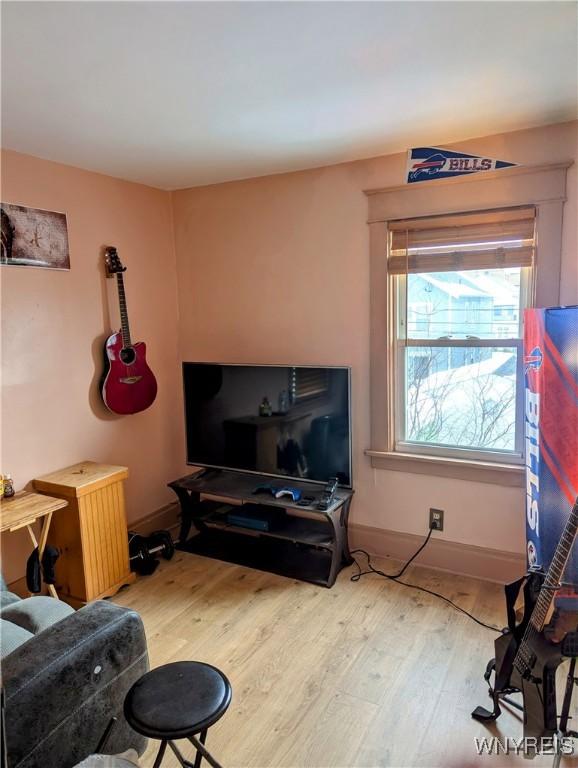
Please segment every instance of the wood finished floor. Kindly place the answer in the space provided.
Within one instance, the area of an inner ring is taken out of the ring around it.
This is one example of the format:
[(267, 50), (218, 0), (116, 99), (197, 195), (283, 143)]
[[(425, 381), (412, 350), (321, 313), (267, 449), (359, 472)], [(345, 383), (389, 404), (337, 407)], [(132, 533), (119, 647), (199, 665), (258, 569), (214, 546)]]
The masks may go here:
[[(163, 562), (154, 575), (141, 578), (114, 600), (139, 612), (145, 624), (152, 668), (171, 661), (190, 659), (206, 661), (222, 669), (232, 682), (233, 698), (229, 711), (209, 732), (207, 745), (224, 768), (311, 768), (340, 767), (438, 768), (552, 766), (552, 758), (538, 758), (530, 762), (514, 755), (476, 758), (474, 736), (521, 737), (519, 716), (505, 712), (491, 731), (472, 720), (469, 713), (479, 704), (490, 706), (482, 676), (487, 660), (492, 656), (493, 634), (435, 598), (371, 575), (354, 584), (350, 580), (352, 569), (343, 570), (332, 590), (185, 553), (177, 553), (172, 562)], [(489, 623), (504, 624), (504, 607), (501, 586), (413, 566), (405, 575), (408, 580), (439, 591)], [(152, 765), (158, 742), (151, 742), (142, 762), (146, 768)], [(375, 564), (390, 572), (395, 563), (375, 560)], [(168, 754), (162, 768), (178, 765)], [(194, 750), (179, 742), (184, 753), (191, 758)], [(561, 765), (576, 765), (568, 758)]]

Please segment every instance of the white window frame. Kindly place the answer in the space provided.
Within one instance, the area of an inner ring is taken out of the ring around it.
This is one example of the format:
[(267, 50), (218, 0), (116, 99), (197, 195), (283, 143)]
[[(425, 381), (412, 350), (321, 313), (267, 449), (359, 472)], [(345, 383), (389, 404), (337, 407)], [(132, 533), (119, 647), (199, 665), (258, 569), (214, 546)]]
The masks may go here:
[[(371, 445), (365, 452), (374, 468), (431, 475), (520, 487), (524, 484), (523, 466), (503, 461), (500, 457), (490, 457), (486, 451), (483, 458), (441, 455), (429, 451), (425, 454), (396, 450), (395, 419), (395, 392), (391, 375), (395, 368), (394, 298), (387, 269), (388, 221), (480, 211), (532, 205), (536, 211), (535, 259), (532, 303), (536, 306), (555, 306), (559, 304), (560, 288), (563, 207), (566, 199), (566, 174), (573, 161), (553, 164), (522, 166), (457, 178), (366, 191), (369, 211), (371, 330), (370, 346), (371, 430)], [(518, 386), (523, 386), (523, 377), (519, 376)]]

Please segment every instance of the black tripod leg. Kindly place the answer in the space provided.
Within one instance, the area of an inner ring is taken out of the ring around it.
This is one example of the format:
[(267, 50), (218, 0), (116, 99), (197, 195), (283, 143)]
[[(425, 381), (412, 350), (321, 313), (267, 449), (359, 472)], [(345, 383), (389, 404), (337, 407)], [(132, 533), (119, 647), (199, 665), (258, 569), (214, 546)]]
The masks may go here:
[(562, 735), (566, 735), (570, 708), (573, 690), (574, 685), (576, 681), (575, 675), (576, 661), (576, 657), (573, 657), (571, 660), (566, 681), (566, 685), (559, 728)]

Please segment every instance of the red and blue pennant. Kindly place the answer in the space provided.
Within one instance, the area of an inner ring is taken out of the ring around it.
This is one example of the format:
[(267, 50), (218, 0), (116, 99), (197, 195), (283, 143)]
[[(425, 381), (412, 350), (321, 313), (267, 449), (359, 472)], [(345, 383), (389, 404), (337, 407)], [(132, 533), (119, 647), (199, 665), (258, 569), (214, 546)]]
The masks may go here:
[(497, 170), (515, 166), (515, 163), (433, 147), (419, 147), (408, 150), (407, 176), (406, 183), (413, 183)]

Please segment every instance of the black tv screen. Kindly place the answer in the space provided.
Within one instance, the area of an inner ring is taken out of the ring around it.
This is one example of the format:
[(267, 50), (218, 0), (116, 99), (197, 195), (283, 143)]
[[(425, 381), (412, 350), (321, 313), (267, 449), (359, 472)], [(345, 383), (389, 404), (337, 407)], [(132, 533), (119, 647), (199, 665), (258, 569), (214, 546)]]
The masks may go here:
[(187, 463), (199, 466), (222, 468), (285, 477), (291, 477), (324, 483), (336, 476), (342, 486), (351, 486), (350, 372), (349, 368), (227, 365), (185, 362), (183, 367), (187, 454)]

